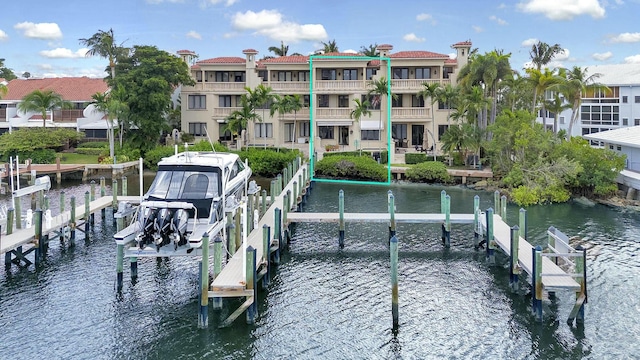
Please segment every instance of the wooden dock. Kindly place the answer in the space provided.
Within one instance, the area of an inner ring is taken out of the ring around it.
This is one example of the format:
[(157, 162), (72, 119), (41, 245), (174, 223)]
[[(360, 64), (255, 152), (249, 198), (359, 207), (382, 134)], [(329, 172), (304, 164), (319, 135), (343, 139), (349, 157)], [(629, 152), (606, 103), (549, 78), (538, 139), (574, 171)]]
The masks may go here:
[[(288, 214), (288, 223), (309, 222), (315, 222), (338, 223), (340, 219), (340, 213), (315, 213), (293, 212)], [(439, 224), (445, 222), (446, 214), (410, 213), (395, 213), (395, 221), (398, 223), (426, 223)], [(391, 218), (389, 213), (344, 213), (344, 221), (356, 223), (390, 223)], [(451, 223), (466, 224), (474, 224), (474, 214), (450, 214), (450, 219)]]

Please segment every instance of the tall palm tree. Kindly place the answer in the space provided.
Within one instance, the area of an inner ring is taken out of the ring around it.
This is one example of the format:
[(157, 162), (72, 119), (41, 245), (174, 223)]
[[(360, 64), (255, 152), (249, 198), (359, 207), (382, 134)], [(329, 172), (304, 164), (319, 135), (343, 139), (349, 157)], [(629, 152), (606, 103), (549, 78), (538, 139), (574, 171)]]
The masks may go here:
[(289, 103), (287, 109), (289, 113), (292, 112), (294, 113), (294, 121), (293, 126), (294, 128), (293, 139), (294, 143), (296, 141), (297, 121), (297, 112), (301, 110), (304, 106), (304, 104), (302, 98), (299, 94), (288, 95)]
[(552, 100), (545, 100), (545, 105), (546, 109), (554, 114), (554, 119), (553, 130), (554, 134), (558, 134), (558, 124), (559, 114), (563, 111), (571, 108), (571, 104), (566, 103), (563, 99), (558, 92), (554, 92), (554, 96)]
[(117, 57), (128, 51), (120, 44), (119, 46), (116, 42), (113, 30), (111, 27), (108, 31), (99, 30), (89, 38), (79, 39), (80, 44), (89, 48), (85, 56), (92, 56), (96, 55), (109, 60), (109, 65), (111, 73), (111, 78), (115, 79), (115, 69)]
[[(543, 124), (546, 124), (546, 112), (544, 98), (545, 90), (552, 90), (560, 85), (564, 81), (556, 72), (546, 68), (542, 71), (530, 68), (526, 70), (527, 74), (529, 75), (528, 80), (534, 87), (534, 100), (532, 106), (532, 113), (535, 113), (536, 106), (540, 102), (542, 112)], [(538, 101), (540, 96), (542, 96), (542, 101)]]
[(38, 112), (42, 115), (43, 123), (43, 127), (46, 127), (47, 111), (51, 111), (51, 121), (53, 121), (53, 110), (60, 108), (68, 108), (71, 104), (64, 100), (61, 95), (49, 89), (47, 90), (36, 90), (24, 96), (18, 105), (18, 109), (24, 112)]
[[(355, 120), (358, 123), (363, 116), (371, 117), (372, 113), (370, 109), (371, 105), (368, 100), (362, 101), (359, 99), (354, 99), (355, 107), (350, 113), (350, 118)], [(361, 139), (358, 148), (361, 152)]]
[(563, 83), (559, 86), (559, 90), (564, 96), (567, 102), (571, 104), (572, 114), (567, 135), (570, 139), (573, 125), (577, 122), (578, 112), (582, 103), (582, 95), (586, 93), (589, 90), (600, 90), (609, 91), (610, 89), (606, 86), (595, 81), (603, 74), (595, 73), (588, 76), (588, 68), (583, 69), (575, 65), (571, 70), (564, 69), (559, 73), (564, 79)]
[(7, 89), (6, 85), (0, 83), (0, 99), (7, 94), (8, 90), (8, 87)]
[(288, 51), (289, 47), (287, 44), (286, 46), (282, 40), (281, 43), (280, 47), (272, 46), (268, 48), (268, 51), (273, 52), (277, 57), (287, 56)]
[(251, 104), (249, 99), (245, 93), (241, 97), (241, 107), (233, 112), (225, 118), (226, 123), (222, 130), (223, 132), (230, 131), (233, 136), (237, 136), (241, 134), (243, 129), (247, 129), (248, 124), (256, 121), (259, 116), (255, 112), (253, 107)]
[(322, 42), (323, 48), (324, 46), (323, 51), (325, 54), (328, 53), (335, 53), (339, 52), (339, 50), (335, 39), (324, 43), (326, 42)]
[(554, 56), (564, 51), (559, 44), (550, 45), (543, 42), (539, 41), (535, 44), (534, 44), (529, 52), (532, 62), (535, 66), (537, 70), (541, 70), (543, 66), (544, 66), (550, 63)]
[(454, 86), (450, 84), (447, 84), (441, 88), (436, 94), (439, 101), (447, 105), (448, 112), (447, 119), (447, 124), (450, 125), (451, 112), (453, 105), (457, 101), (460, 94), (459, 88)]
[(377, 57), (379, 53), (377, 49), (378, 45), (376, 42), (375, 44), (371, 44), (367, 46), (361, 46), (360, 53), (365, 56), (372, 57)]
[[(378, 104), (380, 108), (379, 126), (378, 128), (379, 144), (380, 144), (382, 140), (382, 109), (385, 108), (381, 101), (383, 97), (388, 101), (387, 97), (390, 93), (392, 99), (397, 99), (399, 95), (391, 93), (391, 85), (384, 76), (380, 78), (372, 81), (372, 82), (367, 84), (372, 88), (368, 92), (369, 97), (370, 96), (374, 95), (372, 103), (374, 109)], [(379, 151), (381, 151), (381, 144), (379, 147)]]
[(114, 119), (121, 119), (128, 110), (128, 105), (119, 99), (116, 95), (109, 93), (108, 94), (102, 93), (96, 93), (92, 95), (93, 103), (95, 106), (95, 110), (100, 112), (106, 115), (107, 119), (108, 141), (109, 139), (110, 157), (113, 159), (115, 155), (115, 149), (114, 145), (115, 141), (114, 136)]
[[(262, 108), (262, 117), (258, 115), (253, 116), (251, 120), (255, 122), (257, 121), (262, 122), (264, 118), (265, 112), (265, 105), (269, 104), (270, 105), (273, 101), (274, 95), (272, 92), (272, 88), (261, 84), (254, 89), (248, 88), (250, 87), (245, 87), (247, 98), (248, 105), (251, 107), (253, 112), (258, 108)], [(255, 125), (252, 132), (253, 136), (253, 142), (255, 142)]]
[[(430, 99), (431, 109), (432, 135), (432, 142), (434, 161), (436, 161), (436, 152), (435, 129), (435, 109), (434, 104), (438, 101), (438, 97), (441, 91), (440, 83), (426, 83), (426, 82), (422, 84), (423, 86), (422, 90), (419, 91), (417, 95), (425, 100), (428, 98)], [(428, 131), (425, 125), (423, 133), (423, 141), (428, 138)]]

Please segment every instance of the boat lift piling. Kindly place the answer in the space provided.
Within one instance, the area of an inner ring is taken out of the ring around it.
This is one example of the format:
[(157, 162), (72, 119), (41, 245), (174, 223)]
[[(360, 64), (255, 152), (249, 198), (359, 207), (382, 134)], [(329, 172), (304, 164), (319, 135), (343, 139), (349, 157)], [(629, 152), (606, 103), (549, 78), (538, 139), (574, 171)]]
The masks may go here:
[(341, 190), (339, 190), (339, 239), (338, 237), (339, 248), (342, 249), (344, 248), (345, 227), (344, 214), (344, 192), (341, 188)]

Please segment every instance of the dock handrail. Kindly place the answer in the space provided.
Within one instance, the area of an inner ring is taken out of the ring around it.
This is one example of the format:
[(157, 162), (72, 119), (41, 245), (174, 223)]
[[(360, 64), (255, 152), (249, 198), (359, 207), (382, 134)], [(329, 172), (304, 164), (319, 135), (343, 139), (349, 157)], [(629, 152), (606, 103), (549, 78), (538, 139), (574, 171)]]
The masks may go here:
[(569, 245), (569, 237), (551, 225), (547, 231), (548, 241), (547, 249), (551, 251), (544, 254), (544, 256), (555, 257), (557, 264), (557, 259), (562, 259), (566, 265), (575, 266), (575, 262), (572, 258), (582, 256), (582, 252), (578, 251)]

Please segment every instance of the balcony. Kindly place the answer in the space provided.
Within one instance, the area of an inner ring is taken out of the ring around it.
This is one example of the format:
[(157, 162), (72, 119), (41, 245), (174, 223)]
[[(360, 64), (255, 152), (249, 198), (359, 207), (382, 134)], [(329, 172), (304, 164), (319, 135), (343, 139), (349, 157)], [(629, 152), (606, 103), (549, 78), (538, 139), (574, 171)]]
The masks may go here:
[(213, 117), (216, 118), (225, 118), (231, 114), (233, 112), (242, 109), (239, 107), (217, 107), (213, 109)]
[(352, 109), (350, 108), (316, 108), (316, 118), (321, 119), (349, 119)]
[(6, 108), (2, 108), (1, 110), (0, 108), (0, 121), (5, 121), (6, 123)]
[(431, 84), (432, 83), (439, 83), (442, 85), (450, 84), (450, 79), (392, 79), (391, 83), (392, 85), (392, 92), (396, 93), (402, 91), (418, 91), (422, 90), (423, 86), (422, 84), (425, 83)]
[(419, 107), (411, 108), (392, 108), (391, 113), (392, 119), (396, 120), (401, 119), (411, 119), (430, 120), (431, 116), (430, 108)]
[(306, 81), (270, 81), (267, 85), (271, 87), (274, 91), (279, 92), (298, 92), (303, 93), (301, 92), (307, 93), (309, 92), (310, 82)]
[(314, 91), (323, 92), (331, 92), (344, 93), (350, 91), (366, 91), (367, 89), (365, 80), (315, 80), (314, 83)]
[(244, 87), (246, 86), (246, 82), (206, 82), (204, 83), (200, 82), (192, 86), (185, 86), (183, 90), (194, 91), (200, 91), (223, 92), (234, 92), (232, 93), (245, 92)]
[(295, 114), (293, 112), (291, 113), (286, 113), (281, 116), (279, 115), (275, 115), (274, 113), (274, 117), (277, 116), (283, 120), (291, 121), (295, 119), (296, 120), (309, 120), (310, 116), (310, 113), (309, 108), (304, 108), (300, 110)]
[(54, 122), (76, 122), (78, 118), (84, 118), (83, 111), (85, 110), (77, 109), (73, 109), (69, 110), (55, 110), (53, 116)]

